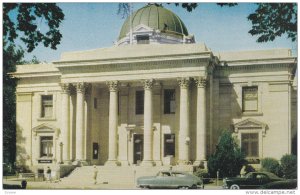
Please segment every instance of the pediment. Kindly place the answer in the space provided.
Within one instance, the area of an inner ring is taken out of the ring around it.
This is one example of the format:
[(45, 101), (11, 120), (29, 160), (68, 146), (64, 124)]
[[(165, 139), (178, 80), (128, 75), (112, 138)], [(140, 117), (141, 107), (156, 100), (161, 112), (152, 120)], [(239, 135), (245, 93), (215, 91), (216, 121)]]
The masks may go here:
[(267, 125), (264, 123), (251, 118), (248, 118), (248, 119), (241, 121), (235, 124), (234, 125), (235, 130), (248, 129), (265, 129)]
[(141, 24), (139, 25), (135, 27), (134, 26), (133, 32), (146, 32), (153, 31), (153, 29), (143, 24)]
[(37, 126), (32, 129), (36, 136), (39, 133), (53, 133), (57, 134), (59, 133), (59, 129), (56, 127), (50, 124), (45, 123), (41, 124)]

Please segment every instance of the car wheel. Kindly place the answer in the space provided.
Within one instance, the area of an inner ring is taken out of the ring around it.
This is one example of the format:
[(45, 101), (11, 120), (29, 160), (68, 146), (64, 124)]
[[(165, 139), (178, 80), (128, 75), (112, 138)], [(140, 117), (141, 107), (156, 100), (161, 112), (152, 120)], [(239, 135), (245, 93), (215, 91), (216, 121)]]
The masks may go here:
[(236, 184), (234, 184), (230, 186), (230, 189), (240, 189), (240, 187)]

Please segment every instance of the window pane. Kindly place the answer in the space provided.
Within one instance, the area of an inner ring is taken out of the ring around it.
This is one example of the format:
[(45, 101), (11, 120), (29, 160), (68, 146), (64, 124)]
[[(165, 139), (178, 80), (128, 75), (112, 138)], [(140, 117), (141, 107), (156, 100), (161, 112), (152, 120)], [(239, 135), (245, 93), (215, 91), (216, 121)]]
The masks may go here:
[(167, 114), (174, 114), (176, 109), (175, 98), (175, 90), (173, 89), (167, 89), (169, 90), (164, 90), (164, 113)]
[(144, 114), (144, 91), (136, 91), (136, 114)]
[(258, 148), (259, 150), (258, 139), (258, 133), (243, 133), (241, 136), (241, 147), (242, 151), (246, 154), (247, 157), (258, 157), (259, 155)]
[(53, 137), (51, 136), (43, 136), (45, 137), (41, 137), (40, 150), (40, 156), (43, 157), (52, 157), (53, 155)]
[(257, 111), (258, 109), (258, 90), (257, 86), (253, 87), (243, 87), (243, 94), (242, 98), (243, 106), (242, 104), (243, 110), (244, 111)]
[(149, 36), (147, 35), (140, 35), (138, 36), (137, 37), (137, 43), (140, 44), (149, 44)]
[(164, 156), (175, 156), (175, 134), (165, 134), (164, 137)]
[(53, 115), (53, 96), (51, 95), (43, 95), (42, 98), (42, 104), (41, 117), (46, 118), (51, 118)]

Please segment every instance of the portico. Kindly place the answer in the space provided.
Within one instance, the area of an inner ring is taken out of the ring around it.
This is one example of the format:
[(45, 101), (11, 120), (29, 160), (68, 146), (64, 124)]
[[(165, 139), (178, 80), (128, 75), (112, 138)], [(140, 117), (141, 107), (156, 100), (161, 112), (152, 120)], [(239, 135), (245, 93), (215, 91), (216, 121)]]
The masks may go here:
[[(173, 88), (176, 92), (178, 97), (175, 116), (167, 116), (174, 118), (175, 125), (172, 129), (168, 126), (168, 130), (175, 134), (176, 142), (174, 149), (178, 155), (172, 157), (175, 161), (172, 163), (179, 164), (188, 164), (195, 160), (195, 153), (190, 158), (191, 149), (190, 126), (189, 114), (190, 116), (190, 101), (191, 97), (190, 93), (191, 87), (196, 87), (199, 80), (204, 83), (206, 76), (198, 77), (191, 75), (191, 77), (160, 78), (155, 77), (143, 80), (137, 79), (123, 81), (115, 80), (110, 81), (89, 83), (81, 82), (75, 83), (73, 82), (61, 84), (62, 88), (61, 94), (63, 107), (62, 112), (63, 120), (65, 123), (63, 127), (66, 133), (69, 129), (68, 123), (76, 123), (76, 129), (75, 134), (76, 139), (68, 138), (70, 139), (63, 139), (63, 162), (68, 163), (71, 158), (68, 152), (70, 147), (75, 146), (74, 150), (76, 155), (74, 160), (79, 161), (92, 161), (92, 159), (85, 159), (86, 154), (91, 146), (92, 142), (85, 136), (87, 131), (95, 131), (92, 129), (85, 129), (84, 123), (87, 121), (94, 124), (93, 119), (84, 118), (92, 114), (84, 114), (85, 106), (93, 106), (84, 104), (85, 100), (86, 86), (90, 85), (93, 91), (101, 90), (109, 93), (108, 97), (109, 101), (105, 100), (108, 104), (108, 110), (101, 110), (100, 112), (108, 113), (108, 144), (107, 158), (103, 163), (108, 166), (125, 165), (129, 165), (134, 163), (134, 156), (133, 152), (134, 148), (133, 139), (135, 133), (141, 133), (143, 136), (143, 148), (142, 153), (141, 166), (154, 166), (157, 164), (163, 164), (164, 153), (165, 147), (156, 147), (153, 143), (163, 145), (163, 130), (165, 125), (161, 119), (153, 121), (153, 117), (159, 115), (163, 115), (162, 109), (156, 109), (153, 107), (162, 106), (161, 102), (158, 103), (153, 101), (153, 90), (157, 91), (156, 87), (160, 85), (159, 94), (155, 93), (155, 100), (159, 100), (164, 99), (162, 91), (166, 88)], [(126, 122), (123, 117), (131, 114), (129, 98), (133, 98), (128, 93), (126, 97), (127, 102), (122, 101), (124, 97), (120, 92), (124, 90), (124, 85), (127, 91), (138, 91), (142, 89), (144, 98), (142, 115), (137, 115), (139, 119), (132, 123), (128, 117)], [(205, 98), (205, 85), (203, 90), (197, 94), (197, 109), (198, 117), (204, 117), (200, 115), (206, 115), (205, 110), (206, 105)], [(76, 90), (74, 94), (76, 101), (76, 107), (75, 111), (76, 117), (72, 117), (77, 121), (72, 121), (69, 113), (71, 95), (69, 92), (72, 88)], [(205, 150), (205, 140), (196, 139), (193, 144), (202, 151)], [(197, 124), (197, 135), (206, 133), (205, 125), (201, 124)], [(129, 148), (125, 150), (118, 143), (124, 143), (124, 139)], [(206, 159), (204, 151), (201, 157), (197, 157), (197, 161), (202, 161)], [(158, 136), (153, 136), (157, 131), (161, 131)], [(177, 117), (179, 117), (179, 122), (175, 122)], [(155, 154), (159, 151), (159, 155)]]

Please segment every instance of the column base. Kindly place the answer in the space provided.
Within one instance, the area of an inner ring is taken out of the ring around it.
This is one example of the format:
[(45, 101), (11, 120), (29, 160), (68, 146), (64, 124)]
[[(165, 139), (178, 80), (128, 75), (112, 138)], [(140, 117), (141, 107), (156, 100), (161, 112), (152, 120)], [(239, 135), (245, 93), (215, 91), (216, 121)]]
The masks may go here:
[(129, 161), (125, 160), (122, 160), (120, 161), (116, 164), (120, 164), (120, 166), (130, 166), (130, 165)]
[(72, 165), (81, 166), (87, 166), (90, 164), (85, 160), (76, 160), (72, 162)]
[(192, 165), (191, 161), (185, 160), (178, 160), (177, 163), (179, 165)]
[(140, 165), (142, 166), (146, 166), (151, 167), (155, 166), (155, 162), (152, 160), (143, 160)]
[(158, 166), (163, 166), (163, 162), (160, 160), (154, 160), (155, 165)]
[(63, 161), (63, 164), (66, 165), (71, 165), (72, 163), (72, 161), (70, 160), (67, 160)]
[(104, 166), (118, 166), (121, 164), (116, 160), (110, 160), (106, 161)]
[(207, 161), (205, 160), (195, 160), (193, 164), (193, 166), (196, 166), (202, 169), (206, 169), (207, 167)]

